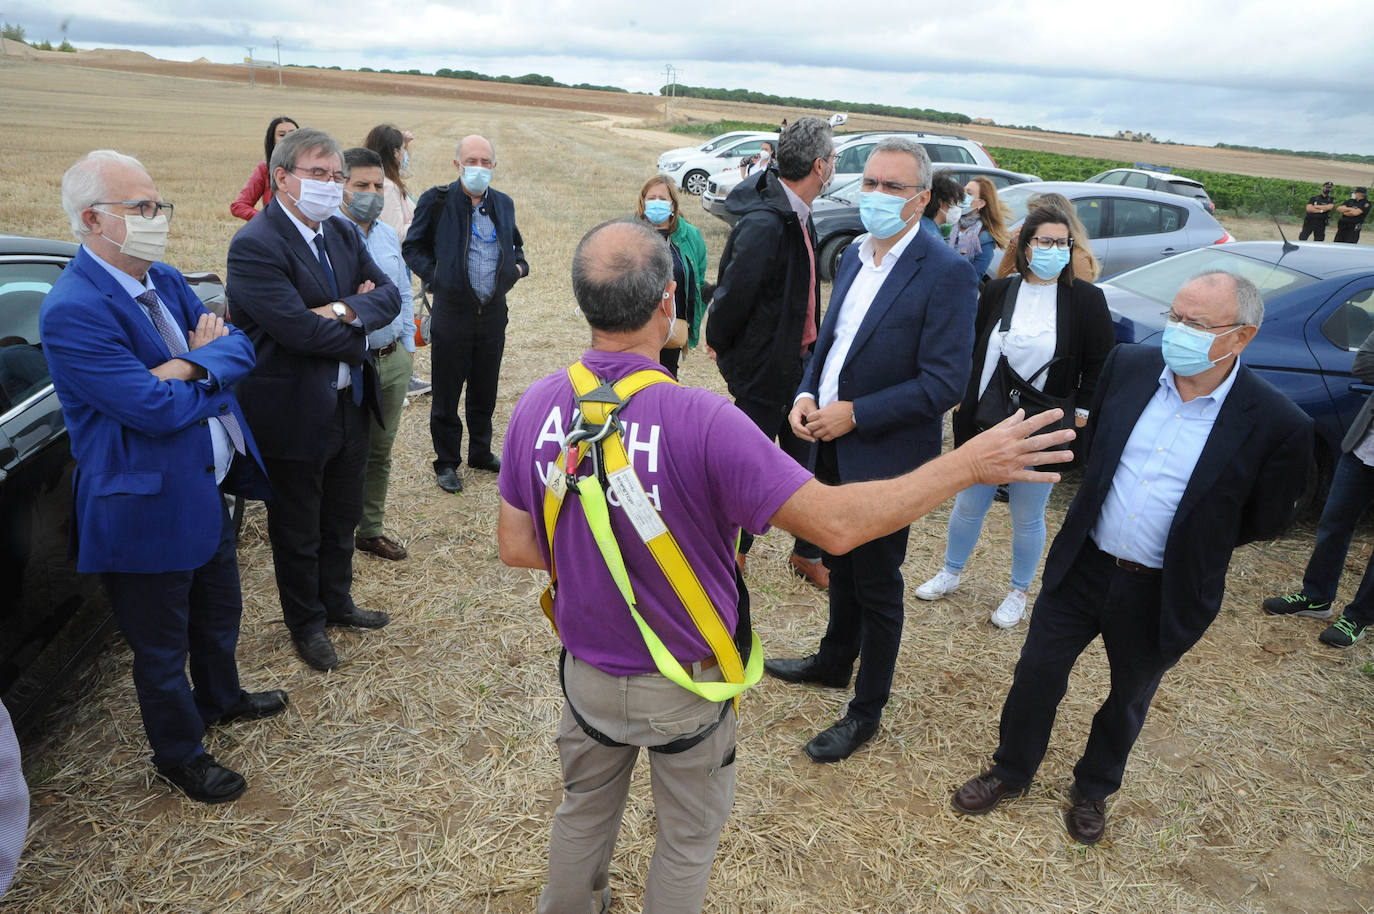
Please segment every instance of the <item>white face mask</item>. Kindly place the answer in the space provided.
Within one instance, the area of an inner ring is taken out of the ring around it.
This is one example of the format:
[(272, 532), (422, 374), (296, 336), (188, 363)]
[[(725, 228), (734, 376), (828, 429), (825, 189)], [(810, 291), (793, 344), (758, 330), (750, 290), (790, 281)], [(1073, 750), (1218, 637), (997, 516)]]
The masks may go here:
[(126, 229), (126, 237), (119, 247), (120, 252), (128, 256), (151, 262), (161, 261), (165, 254), (169, 233), (169, 220), (165, 213), (159, 213), (153, 220), (145, 219), (141, 214), (121, 215), (98, 210), (96, 211), (114, 218), (122, 218)]
[(963, 210), (961, 206), (957, 204), (953, 204), (946, 209), (945, 224), (950, 225), (957, 224), (963, 214)]
[(343, 198), (343, 185), (330, 181), (322, 181), (311, 179), (299, 179), (301, 187), (300, 198), (291, 198), (305, 218), (315, 222), (321, 222), (331, 216), (340, 208)]

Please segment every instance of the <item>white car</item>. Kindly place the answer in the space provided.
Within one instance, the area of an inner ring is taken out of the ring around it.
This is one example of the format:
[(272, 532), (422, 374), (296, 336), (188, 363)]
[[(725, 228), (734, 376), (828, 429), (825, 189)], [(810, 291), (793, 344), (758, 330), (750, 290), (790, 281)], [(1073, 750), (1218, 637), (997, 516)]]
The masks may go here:
[(690, 194), (699, 195), (705, 191), (710, 176), (732, 166), (737, 169), (742, 159), (760, 153), (763, 141), (777, 143), (777, 133), (754, 132), (732, 140), (712, 141), (710, 151), (703, 148), (691, 148), (687, 151), (674, 150), (662, 155), (658, 162), (658, 171), (672, 178), (680, 188)]

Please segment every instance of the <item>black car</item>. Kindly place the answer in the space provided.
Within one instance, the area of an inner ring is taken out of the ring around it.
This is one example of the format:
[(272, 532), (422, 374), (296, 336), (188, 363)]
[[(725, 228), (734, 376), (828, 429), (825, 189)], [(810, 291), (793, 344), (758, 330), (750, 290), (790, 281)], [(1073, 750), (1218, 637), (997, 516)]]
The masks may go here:
[[(823, 279), (832, 281), (841, 256), (854, 238), (866, 232), (858, 212), (859, 180), (854, 180), (816, 199), (812, 213), (817, 235), (818, 249), (818, 268)], [(956, 182), (963, 186), (975, 176), (984, 176), (992, 180), (999, 191), (1011, 185), (1037, 181), (1038, 177), (986, 166), (972, 165), (956, 165), (952, 167), (940, 162), (938, 168), (949, 168)]]
[[(50, 379), (39, 334), (39, 310), (44, 298), (79, 247), (74, 243), (0, 235), (0, 634), (0, 695), (20, 733), (32, 727), (58, 692), (106, 643), (114, 624), (97, 576), (79, 574), (69, 553), (72, 513), (72, 481), (75, 468), (60, 404)], [(192, 284), (206, 305), (223, 314), (224, 286), (211, 274), (197, 274)], [(241, 521), (242, 505), (237, 504), (235, 519)]]

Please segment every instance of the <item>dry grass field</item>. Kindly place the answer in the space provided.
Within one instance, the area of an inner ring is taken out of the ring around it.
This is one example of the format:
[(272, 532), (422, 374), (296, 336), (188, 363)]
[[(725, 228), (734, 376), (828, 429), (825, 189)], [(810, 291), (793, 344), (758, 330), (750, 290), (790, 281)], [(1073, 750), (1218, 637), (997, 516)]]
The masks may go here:
[[(1258, 600), (1297, 584), (1313, 534), (1309, 526), (1278, 542), (1237, 550), (1220, 619), (1202, 642), (1164, 681), (1120, 793), (1111, 801), (1108, 840), (1091, 850), (1072, 843), (1060, 822), (1076, 757), (1107, 682), (1101, 645), (1090, 648), (1075, 673), (1039, 779), (1027, 797), (981, 820), (960, 819), (948, 809), (949, 793), (984, 764), (996, 741), (996, 718), (1026, 628), (996, 631), (985, 620), (1003, 593), (1011, 554), (1004, 507), (995, 507), (963, 589), (939, 604), (911, 600), (893, 699), (877, 739), (845, 764), (814, 766), (799, 746), (841, 713), (845, 695), (765, 681), (743, 701), (737, 803), (723, 838), (705, 909), (712, 912), (1182, 912), (1295, 914), (1374, 911), (1374, 644), (1339, 653), (1317, 643), (1318, 622), (1266, 618)], [(241, 801), (213, 809), (190, 802), (153, 777), (131, 685), (129, 649), (117, 641), (25, 748), (34, 812), (24, 861), (0, 912), (301, 912), (529, 912), (541, 885), (548, 826), (561, 791), (553, 735), (560, 706), (555, 641), (535, 606), (542, 575), (503, 568), (495, 555), (496, 479), (469, 472), (465, 494), (449, 497), (433, 484), (425, 398), (407, 408), (396, 445), (388, 526), (412, 551), (405, 563), (357, 558), (355, 592), (360, 605), (393, 614), (386, 630), (336, 636), (345, 665), (322, 676), (295, 658), (277, 604), (261, 506), (252, 506), (240, 547), (246, 601), (239, 663), (248, 688), (287, 688), (293, 701), (286, 715), (211, 733), (207, 747), (251, 782)], [(183, 269), (221, 268), (236, 222), (226, 209), (258, 159), (265, 122), (282, 112), (356, 143), (373, 124), (392, 121), (416, 132), (414, 189), (451, 180), (451, 149), (462, 134), (484, 132), (498, 149), (497, 186), (513, 194), (533, 273), (514, 292), (497, 428), (531, 380), (571, 363), (587, 340), (566, 279), (571, 250), (587, 227), (627, 212), (658, 151), (681, 140), (633, 125), (655, 111), (605, 110), (589, 94), (532, 96), (510, 87), (429, 95), (377, 78), (257, 90), (224, 81), (234, 68), (207, 68), (201, 79), (11, 59), (0, 63), (0, 231), (68, 238), (57, 192), (62, 171), (87, 149), (110, 146), (140, 157), (177, 211), (169, 259)], [(784, 572), (786, 537), (761, 538), (748, 571), (757, 628), (770, 655), (809, 650), (824, 632), (825, 599)], [(655, 829), (645, 773), (639, 772), (612, 869), (613, 912), (638, 912)], [(905, 573), (912, 589), (939, 566), (949, 505), (914, 526)], [(1371, 551), (1366, 530), (1351, 551), (1340, 599), (1348, 599)], [(683, 367), (686, 382), (723, 390), (712, 362), (692, 354)], [(724, 225), (700, 213), (713, 265), (725, 239)], [(1071, 493), (1071, 480), (1054, 493), (1048, 524), (1055, 531)]]

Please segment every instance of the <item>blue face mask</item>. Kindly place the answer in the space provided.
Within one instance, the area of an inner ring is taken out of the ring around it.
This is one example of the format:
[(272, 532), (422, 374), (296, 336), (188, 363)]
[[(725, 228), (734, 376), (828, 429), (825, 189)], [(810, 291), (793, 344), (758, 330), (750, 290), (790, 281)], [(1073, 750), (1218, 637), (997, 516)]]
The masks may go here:
[(492, 169), (476, 166), (464, 166), (462, 174), (462, 183), (465, 190), (474, 195), (480, 195), (488, 189), (492, 175)]
[(1030, 263), (1031, 270), (1039, 278), (1047, 281), (1057, 278), (1070, 260), (1070, 252), (1068, 248), (1063, 249), (1055, 247), (1047, 250), (1033, 248)]
[(960, 209), (965, 212), (968, 212), (972, 210), (974, 201), (971, 195), (966, 192), (960, 204)]
[(672, 206), (671, 201), (654, 199), (644, 201), (645, 218), (655, 225), (661, 225), (667, 222), (672, 214)]
[(408, 171), (410, 163), (410, 155), (408, 150), (403, 150), (403, 154), (399, 170), (403, 172)]
[(908, 221), (902, 218), (901, 211), (911, 198), (903, 198), (880, 192), (860, 192), (859, 208), (861, 220), (864, 226), (875, 238), (884, 239), (892, 237), (904, 229)]
[(1166, 323), (1162, 340), (1162, 354), (1167, 366), (1178, 376), (1191, 377), (1201, 373), (1216, 365), (1220, 360), (1212, 361), (1209, 357), (1213, 341), (1241, 328), (1237, 327), (1220, 334), (1214, 334), (1193, 328), (1179, 322)]

